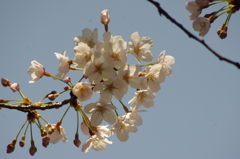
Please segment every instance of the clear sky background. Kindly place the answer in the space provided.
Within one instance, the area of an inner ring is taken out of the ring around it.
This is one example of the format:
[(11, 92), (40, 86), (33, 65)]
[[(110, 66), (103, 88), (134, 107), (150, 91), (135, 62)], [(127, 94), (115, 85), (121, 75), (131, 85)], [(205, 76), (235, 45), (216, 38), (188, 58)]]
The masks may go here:
[[(109, 31), (114, 35), (121, 35), (125, 41), (129, 42), (131, 33), (138, 31), (140, 35), (152, 38), (154, 42), (152, 50), (155, 56), (155, 61), (161, 51), (166, 50), (166, 54), (174, 56), (176, 63), (172, 66), (174, 73), (161, 85), (162, 89), (156, 94), (154, 107), (147, 109), (148, 113), (142, 113), (143, 125), (139, 127), (137, 133), (130, 133), (129, 141), (121, 143), (115, 135), (109, 138), (114, 143), (107, 146), (106, 150), (97, 152), (93, 149), (86, 155), (73, 145), (74, 136), (76, 129), (76, 113), (71, 109), (62, 122), (68, 136), (69, 142), (65, 143), (61, 141), (55, 145), (50, 145), (46, 148), (42, 147), (39, 130), (34, 125), (34, 138), (38, 150), (34, 157), (29, 156), (30, 136), (28, 132), (25, 148), (20, 148), (17, 143), (15, 151), (11, 154), (6, 154), (6, 146), (11, 142), (26, 119), (26, 114), (15, 110), (0, 109), (0, 125), (1, 129), (0, 144), (0, 158), (4, 159), (21, 158), (33, 158), (38, 159), (47, 158), (70, 159), (109, 158), (120, 159), (124, 158), (153, 159), (240, 159), (240, 153), (240, 98), (239, 93), (240, 83), (240, 70), (225, 62), (220, 61), (199, 43), (191, 39), (163, 16), (159, 17), (156, 7), (146, 1), (134, 0), (123, 0), (119, 1), (105, 0), (98, 1), (76, 0), (65, 1), (61, 0), (20, 0), (0, 0), (0, 50), (1, 54), (0, 63), (0, 77), (19, 83), (23, 94), (36, 102), (53, 90), (61, 91), (64, 84), (46, 77), (33, 84), (27, 83), (32, 78), (26, 73), (31, 61), (36, 60), (45, 66), (47, 72), (57, 75), (58, 61), (53, 52), (61, 53), (64, 49), (71, 60), (74, 56), (73, 49), (74, 45), (73, 38), (81, 35), (84, 28), (94, 29), (98, 27), (99, 41), (105, 30), (99, 20), (99, 13), (104, 9), (108, 9), (111, 16), (111, 21), (109, 25)], [(227, 39), (221, 40), (215, 33), (225, 20), (226, 15), (222, 16), (213, 23), (209, 32), (204, 39), (213, 49), (222, 55), (236, 61), (240, 61), (239, 40), (240, 34), (239, 29), (240, 25), (239, 12), (231, 17)], [(160, 0), (161, 6), (173, 17), (194, 34), (198, 35), (192, 28), (192, 21), (188, 20), (190, 14), (185, 8), (186, 0)], [(56, 110), (38, 111), (51, 123), (56, 123), (61, 117), (67, 106)], [(0, 87), (0, 99), (20, 99), (19, 93), (14, 93), (8, 88)], [(75, 84), (81, 78), (82, 72), (72, 71), (69, 74)], [(125, 104), (134, 96), (133, 90), (122, 99)], [(209, 13), (221, 7), (220, 5), (203, 11), (203, 13)], [(85, 105), (98, 100), (97, 94), (92, 100), (81, 103)], [(69, 97), (68, 93), (55, 100), (59, 102)], [(80, 140), (84, 143), (87, 137), (80, 133)], [(129, 64), (137, 63), (130, 59)], [(120, 104), (116, 104), (120, 109)]]

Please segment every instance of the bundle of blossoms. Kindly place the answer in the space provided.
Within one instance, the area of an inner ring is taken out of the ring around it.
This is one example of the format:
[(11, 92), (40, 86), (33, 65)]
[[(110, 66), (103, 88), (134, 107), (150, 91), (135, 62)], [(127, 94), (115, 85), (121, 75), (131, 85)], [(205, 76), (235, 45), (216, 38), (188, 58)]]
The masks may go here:
[[(228, 15), (225, 21), (220, 29), (218, 29), (217, 33), (220, 38), (223, 39), (227, 37), (227, 35), (228, 25), (232, 14), (236, 13), (240, 8), (240, 0), (196, 0), (194, 1), (190, 1), (186, 3), (186, 8), (191, 14), (189, 18), (190, 20), (194, 20), (192, 25), (194, 30), (199, 32), (199, 36), (205, 36), (208, 32), (212, 23), (220, 16), (226, 13)], [(215, 11), (209, 14), (205, 14), (203, 17), (199, 17), (202, 12), (202, 10), (207, 8), (213, 5), (218, 4), (223, 2), (228, 2), (224, 6), (217, 11)]]
[[(114, 134), (122, 142), (129, 140), (129, 132), (136, 132), (138, 126), (142, 125), (142, 119), (140, 113), (147, 110), (141, 110), (142, 106), (146, 108), (153, 107), (154, 103), (155, 93), (161, 89), (160, 84), (164, 82), (167, 76), (171, 76), (172, 72), (171, 65), (175, 63), (173, 56), (165, 55), (165, 51), (161, 52), (156, 61), (151, 62), (154, 58), (153, 54), (150, 50), (153, 45), (152, 39), (148, 37), (140, 37), (138, 32), (134, 32), (130, 37), (130, 42), (126, 43), (121, 36), (113, 36), (108, 30), (108, 26), (110, 18), (107, 10), (103, 10), (100, 15), (102, 24), (104, 25), (105, 31), (102, 36), (102, 41), (98, 41), (98, 30), (83, 29), (82, 36), (78, 36), (74, 38), (75, 47), (74, 48), (74, 57), (71, 61), (66, 55), (66, 50), (62, 54), (55, 53), (56, 57), (60, 60), (58, 69), (59, 73), (55, 76), (45, 71), (45, 67), (35, 60), (31, 62), (32, 66), (29, 67), (28, 72), (32, 79), (29, 83), (33, 83), (38, 81), (44, 76), (51, 77), (67, 84), (62, 92), (53, 91), (37, 102), (33, 104), (30, 99), (23, 95), (21, 91), (18, 83), (12, 83), (7, 79), (3, 77), (1, 81), (3, 86), (11, 88), (15, 92), (19, 92), (22, 98), (19, 103), (5, 104), (13, 100), (7, 100), (1, 99), (0, 104), (2, 108), (7, 108), (16, 109), (27, 113), (27, 119), (17, 135), (7, 147), (7, 153), (13, 152), (20, 132), (25, 128), (25, 130), (19, 143), (21, 147), (25, 146), (25, 141), (26, 133), (29, 127), (31, 132), (31, 144), (29, 152), (32, 156), (36, 153), (37, 149), (34, 142), (32, 131), (32, 125), (36, 124), (40, 131), (42, 138), (42, 146), (47, 147), (49, 143), (56, 144), (61, 140), (66, 143), (68, 139), (62, 124), (65, 116), (71, 107), (77, 112), (77, 130), (73, 141), (76, 147), (80, 147), (81, 143), (79, 136), (79, 129), (89, 138), (82, 145), (82, 152), (88, 153), (91, 147), (95, 150), (104, 150), (108, 144), (113, 144), (108, 138)], [(69, 105), (62, 117), (56, 124), (50, 124), (37, 110), (44, 110), (61, 107), (67, 104)], [(82, 72), (82, 76), (77, 84), (73, 84), (71, 78), (66, 75), (71, 70), (78, 70)], [(43, 100), (48, 99), (52, 101), (65, 92), (69, 92), (69, 98), (60, 103), (55, 103), (49, 102), (43, 103)], [(129, 106), (122, 102), (123, 97), (131, 87), (136, 91), (132, 99), (128, 102)], [(93, 92), (100, 94), (98, 99), (94, 99), (96, 102), (85, 105), (80, 104), (84, 101), (91, 99)], [(133, 55), (138, 64), (128, 64), (127, 59)], [(124, 114), (120, 115), (118, 109), (124, 109)], [(102, 125), (103, 121), (110, 124), (112, 126)], [(148, 62), (150, 64), (141, 65), (141, 61)], [(113, 99), (120, 102), (118, 103), (113, 103)], [(82, 121), (79, 118), (79, 113), (81, 116)]]

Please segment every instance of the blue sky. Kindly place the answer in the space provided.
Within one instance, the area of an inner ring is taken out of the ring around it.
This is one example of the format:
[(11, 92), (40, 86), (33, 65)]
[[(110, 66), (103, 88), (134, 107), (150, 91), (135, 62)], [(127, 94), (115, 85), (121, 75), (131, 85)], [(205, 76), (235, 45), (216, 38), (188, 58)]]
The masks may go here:
[[(21, 148), (17, 145), (15, 151), (11, 154), (6, 154), (6, 146), (11, 142), (26, 119), (26, 114), (15, 110), (1, 109), (0, 114), (1, 137), (0, 141), (0, 157), (6, 159), (17, 158), (55, 158), (113, 158), (117, 159), (124, 158), (137, 158), (142, 159), (146, 158), (181, 159), (236, 159), (240, 158), (240, 126), (239, 121), (240, 107), (239, 88), (240, 70), (234, 66), (219, 60), (200, 44), (190, 38), (164, 17), (159, 16), (155, 6), (146, 1), (129, 1), (125, 0), (119, 1), (104, 0), (100, 1), (73, 0), (69, 1), (57, 0), (48, 1), (16, 0), (0, 1), (0, 19), (1, 23), (0, 32), (0, 48), (1, 52), (0, 65), (0, 77), (19, 83), (23, 93), (34, 102), (38, 101), (45, 95), (53, 90), (60, 91), (64, 85), (60, 82), (44, 77), (39, 81), (33, 84), (27, 83), (32, 78), (26, 73), (31, 61), (36, 60), (45, 66), (47, 72), (57, 74), (58, 61), (53, 52), (61, 53), (64, 49), (71, 60), (74, 56), (73, 50), (74, 44), (72, 39), (76, 36), (80, 36), (83, 28), (93, 29), (98, 27), (99, 41), (105, 30), (99, 20), (99, 13), (104, 9), (108, 9), (111, 16), (111, 21), (109, 25), (109, 31), (114, 35), (121, 35), (125, 41), (129, 42), (131, 34), (136, 31), (142, 36), (150, 37), (155, 42), (152, 50), (156, 60), (161, 50), (166, 50), (166, 54), (171, 55), (175, 58), (176, 62), (172, 67), (174, 72), (161, 86), (162, 88), (156, 95), (154, 107), (147, 109), (147, 113), (142, 113), (143, 125), (139, 127), (137, 133), (131, 133), (128, 141), (123, 143), (117, 140), (116, 136), (111, 137), (113, 144), (107, 146), (106, 150), (97, 152), (92, 149), (87, 155), (81, 152), (81, 148), (76, 148), (72, 143), (76, 129), (76, 116), (74, 111), (70, 110), (62, 124), (66, 131), (69, 139), (68, 143), (60, 142), (47, 148), (41, 147), (41, 140), (38, 129), (34, 126), (34, 137), (38, 150), (36, 154), (32, 157), (28, 153), (30, 145), (30, 135), (28, 134), (25, 147)], [(216, 32), (221, 26), (225, 19), (226, 15), (218, 19), (213, 23), (209, 32), (203, 39), (218, 53), (235, 61), (240, 61), (239, 42), (239, 12), (231, 17), (227, 38), (223, 40), (219, 39)], [(165, 10), (185, 27), (195, 35), (199, 34), (192, 29), (192, 21), (188, 20), (190, 14), (185, 8), (186, 1), (182, 0), (175, 1), (161, 0), (161, 5)], [(60, 109), (38, 112), (50, 122), (55, 123), (60, 119), (67, 106)], [(20, 99), (19, 93), (14, 93), (8, 88), (0, 87), (0, 99)], [(81, 78), (82, 72), (71, 71), (69, 75), (75, 83)], [(125, 104), (134, 96), (133, 89), (122, 99)], [(221, 6), (215, 6), (203, 11), (205, 13), (210, 13)], [(67, 93), (55, 100), (59, 102), (69, 97)], [(96, 94), (92, 100), (81, 103), (85, 105), (95, 101), (98, 97)], [(80, 133), (80, 140), (84, 143), (87, 137)], [(132, 58), (129, 63), (136, 63)]]

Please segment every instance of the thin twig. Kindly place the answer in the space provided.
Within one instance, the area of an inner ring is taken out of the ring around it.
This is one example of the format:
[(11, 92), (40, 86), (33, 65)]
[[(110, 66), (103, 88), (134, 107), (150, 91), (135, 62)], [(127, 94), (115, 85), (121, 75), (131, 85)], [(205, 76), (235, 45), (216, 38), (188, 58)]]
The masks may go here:
[(238, 68), (239, 70), (240, 68), (240, 64), (239, 62), (235, 62), (229, 59), (222, 56), (215, 51), (208, 45), (206, 44), (204, 40), (197, 37), (191, 33), (179, 23), (169, 15), (166, 11), (161, 8), (159, 3), (152, 0), (146, 0), (148, 1), (157, 7), (160, 17), (162, 14), (173, 23), (177, 26), (191, 38), (192, 38), (199, 42), (203, 45), (211, 52), (217, 57), (220, 59), (218, 60), (222, 60), (228, 63), (232, 64)]

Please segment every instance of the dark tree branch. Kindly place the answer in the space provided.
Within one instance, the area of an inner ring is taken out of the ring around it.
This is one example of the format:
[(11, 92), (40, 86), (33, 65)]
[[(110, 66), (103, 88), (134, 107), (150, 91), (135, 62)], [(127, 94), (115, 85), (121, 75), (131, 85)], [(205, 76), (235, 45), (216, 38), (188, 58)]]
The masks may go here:
[(148, 1), (157, 7), (158, 11), (160, 16), (162, 16), (162, 14), (173, 23), (177, 26), (191, 38), (192, 38), (199, 42), (203, 45), (211, 52), (217, 57), (220, 59), (218, 60), (222, 60), (235, 66), (239, 69), (240, 69), (240, 65), (239, 62), (235, 62), (222, 56), (215, 51), (208, 45), (206, 44), (204, 40), (197, 37), (191, 33), (179, 23), (169, 15), (166, 11), (161, 8), (159, 3), (152, 0), (146, 0)]
[(49, 104), (43, 104), (42, 106), (28, 105), (14, 105), (10, 104), (0, 103), (0, 107), (3, 108), (13, 109), (18, 110), (24, 112), (29, 112), (31, 110), (39, 110), (54, 109), (54, 108), (57, 109), (71, 102), (72, 100), (73, 99), (70, 99), (66, 100), (62, 101), (64, 102)]

